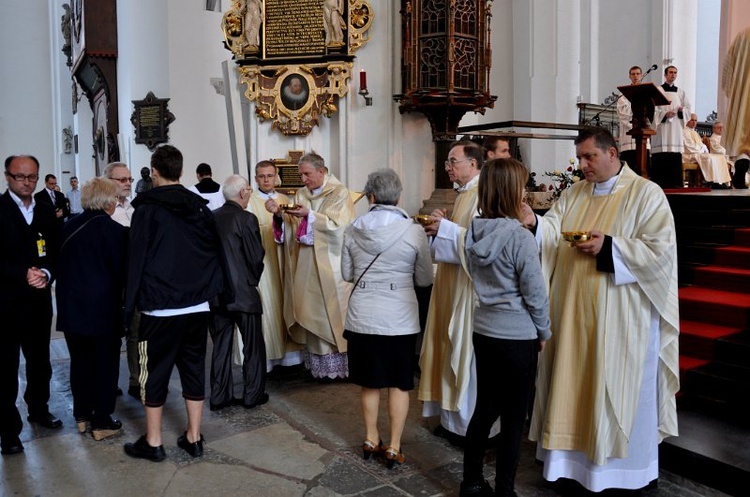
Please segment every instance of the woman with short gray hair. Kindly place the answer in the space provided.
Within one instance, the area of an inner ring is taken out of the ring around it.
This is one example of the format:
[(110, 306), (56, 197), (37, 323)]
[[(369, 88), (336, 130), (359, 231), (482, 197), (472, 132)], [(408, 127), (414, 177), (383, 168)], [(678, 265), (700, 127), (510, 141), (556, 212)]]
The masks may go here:
[[(414, 389), (414, 356), (417, 336), (420, 330), (418, 309), (415, 286), (424, 287), (432, 284), (432, 265), (427, 238), (422, 228), (413, 222), (406, 212), (396, 206), (402, 189), (398, 175), (393, 170), (383, 169), (369, 175), (364, 190), (370, 204), (369, 211), (355, 220), (345, 231), (341, 263), (342, 278), (355, 284), (350, 297), (344, 335), (348, 342), (349, 377), (352, 382), (361, 386), (361, 401), (367, 435), (362, 446), (364, 459), (369, 459), (373, 454), (384, 457), (389, 468), (404, 462), (401, 440), (409, 405), (409, 391)], [(380, 389), (388, 389), (390, 428), (390, 439), (387, 446), (383, 445), (377, 425), (379, 407)]]

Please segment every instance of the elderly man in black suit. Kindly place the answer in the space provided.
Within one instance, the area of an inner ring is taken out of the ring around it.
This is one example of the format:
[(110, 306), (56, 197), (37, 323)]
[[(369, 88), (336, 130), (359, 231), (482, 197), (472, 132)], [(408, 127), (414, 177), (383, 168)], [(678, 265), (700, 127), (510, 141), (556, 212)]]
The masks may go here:
[(55, 215), (57, 218), (60, 225), (71, 215), (69, 203), (64, 194), (56, 190), (57, 184), (57, 178), (52, 174), (47, 174), (45, 177), (45, 188), (34, 195), (34, 199), (38, 203), (48, 204), (54, 208)]
[(5, 177), (9, 188), (0, 198), (0, 321), (4, 329), (0, 335), (0, 446), (3, 455), (23, 452), (23, 446), (19, 437), (23, 424), (16, 403), (18, 392), (18, 370), (22, 350), (26, 361), (26, 387), (24, 399), (28, 407), (28, 420), (50, 429), (61, 428), (62, 422), (49, 412), (50, 381), (52, 373), (49, 350), (52, 312), (50, 282), (54, 273), (59, 241), (59, 230), (54, 211), (50, 205), (32, 201), (32, 195), (38, 181), (39, 161), (31, 156), (10, 156), (5, 161)]
[[(261, 321), (262, 307), (259, 293), (257, 289), (264, 267), (263, 260), (265, 253), (262, 244), (258, 219), (254, 214), (246, 210), (252, 193), (247, 180), (240, 175), (232, 175), (224, 182), (223, 191), (226, 203), (213, 212), (217, 228), (225, 254), (234, 290), (234, 298), (230, 303), (212, 301), (209, 329), (213, 342), (213, 352), (211, 370), (211, 385), (210, 408), (215, 411), (237, 403), (250, 408), (266, 403), (269, 396), (265, 393), (266, 353)], [(232, 373), (232, 348), (235, 323), (239, 328), (243, 343), (243, 375), (244, 385), (242, 399), (234, 400)]]

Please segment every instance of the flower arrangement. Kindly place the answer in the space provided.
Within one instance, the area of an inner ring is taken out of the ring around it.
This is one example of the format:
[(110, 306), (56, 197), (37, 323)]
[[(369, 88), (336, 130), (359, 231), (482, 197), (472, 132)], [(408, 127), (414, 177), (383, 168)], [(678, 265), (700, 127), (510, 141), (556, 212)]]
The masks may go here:
[(545, 172), (544, 174), (552, 179), (552, 181), (549, 190), (551, 192), (550, 201), (553, 202), (559, 199), (563, 191), (575, 183), (581, 181), (585, 177), (582, 170), (577, 167), (574, 159), (569, 160), (569, 165), (564, 171), (556, 170), (552, 172)]

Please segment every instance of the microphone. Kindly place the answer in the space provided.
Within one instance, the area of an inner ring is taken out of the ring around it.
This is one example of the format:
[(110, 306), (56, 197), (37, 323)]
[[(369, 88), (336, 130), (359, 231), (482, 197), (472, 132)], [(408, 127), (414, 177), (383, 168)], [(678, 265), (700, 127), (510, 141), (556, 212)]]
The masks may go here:
[(657, 64), (653, 64), (647, 71), (646, 74), (648, 74), (653, 71), (657, 69), (658, 68)]

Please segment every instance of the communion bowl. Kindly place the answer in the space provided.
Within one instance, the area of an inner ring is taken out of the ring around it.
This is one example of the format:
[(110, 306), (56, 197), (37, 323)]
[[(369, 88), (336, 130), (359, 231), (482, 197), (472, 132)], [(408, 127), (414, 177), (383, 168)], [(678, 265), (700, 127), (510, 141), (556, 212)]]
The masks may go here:
[(280, 209), (284, 211), (297, 209), (301, 207), (300, 205), (292, 203), (288, 203), (290, 204), (279, 204)]
[(419, 224), (423, 226), (427, 226), (434, 223), (431, 216), (429, 215), (422, 214), (414, 216), (415, 221), (419, 223)]
[(577, 243), (589, 241), (591, 238), (590, 232), (586, 231), (564, 231), (560, 234), (562, 234), (563, 239), (569, 243), (571, 247), (575, 247)]

